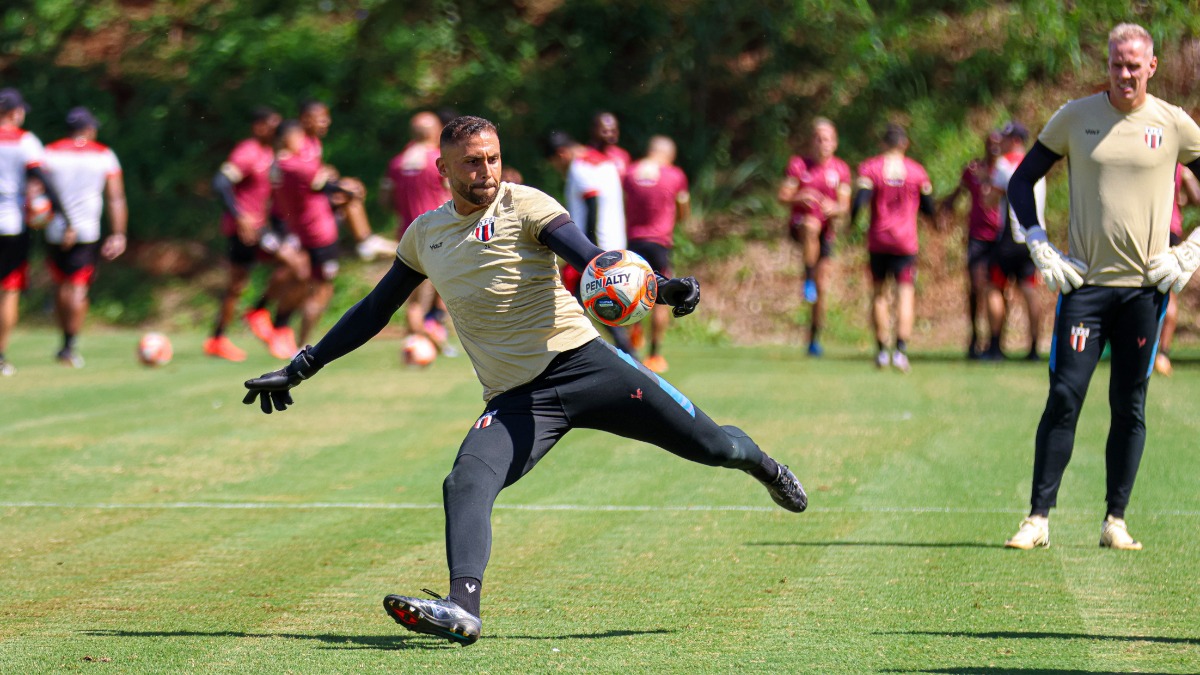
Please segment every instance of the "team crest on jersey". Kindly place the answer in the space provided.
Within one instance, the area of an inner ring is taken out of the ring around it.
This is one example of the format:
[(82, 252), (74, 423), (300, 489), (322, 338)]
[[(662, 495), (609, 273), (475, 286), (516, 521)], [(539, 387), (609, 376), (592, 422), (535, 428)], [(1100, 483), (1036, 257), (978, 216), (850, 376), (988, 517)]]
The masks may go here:
[(1157, 149), (1162, 145), (1164, 133), (1163, 127), (1146, 127), (1144, 139), (1148, 147), (1152, 149)]
[(495, 411), (487, 411), (481, 416), (473, 426), (474, 429), (484, 429), (491, 425), (497, 412)]
[(1086, 341), (1090, 334), (1090, 329), (1085, 327), (1082, 323), (1071, 328), (1070, 341), (1070, 345), (1072, 349), (1078, 352), (1084, 352), (1086, 345)]
[(494, 235), (495, 217), (484, 217), (479, 222), (474, 231), (474, 235), (477, 240), (485, 243), (490, 241)]

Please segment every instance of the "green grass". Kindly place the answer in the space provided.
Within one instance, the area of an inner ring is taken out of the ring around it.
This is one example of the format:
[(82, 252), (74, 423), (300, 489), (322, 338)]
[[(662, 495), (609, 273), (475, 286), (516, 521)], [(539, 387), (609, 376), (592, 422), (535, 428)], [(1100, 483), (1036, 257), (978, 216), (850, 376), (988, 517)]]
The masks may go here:
[(1150, 440), (1128, 520), (1147, 550), (1121, 554), (1096, 547), (1103, 509), (1106, 365), (1098, 372), (1053, 520), (1052, 548), (1025, 553), (1001, 549), (1027, 504), (1034, 431), (1046, 390), (1045, 364), (967, 364), (950, 355), (917, 354), (911, 376), (875, 372), (868, 355), (837, 352), (818, 362), (785, 348), (671, 347), (671, 381), (720, 422), (740, 425), (801, 475), (812, 496), (810, 512), (797, 516), (773, 508), (762, 489), (743, 474), (692, 465), (651, 447), (592, 432), (574, 431), (529, 476), (502, 494), (494, 519), (495, 541), (486, 583), (483, 640), (468, 649), (405, 632), (381, 612), (382, 595), (446, 589), (440, 487), (462, 436), (482, 409), (478, 386), (465, 360), (440, 360), (424, 372), (399, 368), (395, 341), (376, 340), (297, 389), (295, 409), (268, 417), (240, 403), (241, 380), (278, 366), (241, 335), (253, 358), (243, 365), (212, 361), (199, 355), (200, 334), (175, 334), (176, 360), (161, 370), (142, 369), (134, 361), (135, 332), (95, 330), (82, 338), (88, 368), (73, 372), (49, 362), (55, 339), (48, 331), (19, 332), (8, 350), (20, 373), (0, 381), (0, 672), (257, 673), (437, 672), (1180, 673), (1200, 671), (1200, 511), (1196, 360), (1178, 362), (1175, 378), (1152, 383), (1149, 408)]

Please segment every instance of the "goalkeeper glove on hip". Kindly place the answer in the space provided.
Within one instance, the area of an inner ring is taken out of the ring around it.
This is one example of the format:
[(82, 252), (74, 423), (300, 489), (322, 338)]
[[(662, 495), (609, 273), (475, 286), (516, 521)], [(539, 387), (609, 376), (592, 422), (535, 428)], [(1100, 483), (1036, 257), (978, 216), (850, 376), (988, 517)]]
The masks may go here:
[(1195, 271), (1200, 267), (1200, 235), (1197, 234), (1200, 230), (1194, 230), (1191, 236), (1178, 245), (1170, 248), (1166, 252), (1150, 258), (1147, 277), (1150, 282), (1157, 285), (1158, 290), (1162, 293), (1174, 292), (1179, 293), (1186, 285)]
[(1025, 233), (1026, 243), (1032, 258), (1049, 290), (1066, 294), (1083, 285), (1083, 275), (1087, 270), (1086, 266), (1080, 261), (1064, 255), (1048, 242), (1045, 230), (1040, 227), (1029, 227)]

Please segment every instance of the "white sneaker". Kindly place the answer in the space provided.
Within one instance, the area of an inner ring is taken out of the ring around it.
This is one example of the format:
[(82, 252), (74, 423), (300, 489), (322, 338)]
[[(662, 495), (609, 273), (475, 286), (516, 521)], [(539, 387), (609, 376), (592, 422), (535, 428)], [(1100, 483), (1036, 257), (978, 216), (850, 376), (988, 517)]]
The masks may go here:
[(875, 358), (875, 363), (878, 369), (882, 369), (887, 368), (890, 363), (890, 357), (888, 351), (880, 351)]
[(1102, 525), (1101, 534), (1099, 543), (1100, 547), (1122, 550), (1142, 550), (1143, 546), (1140, 542), (1134, 540), (1129, 534), (1125, 520), (1108, 515)]
[(15, 367), (9, 362), (3, 359), (0, 359), (0, 376), (6, 377), (15, 375), (16, 371)]
[(1038, 547), (1049, 547), (1048, 519), (1040, 516), (1029, 516), (1021, 522), (1018, 532), (1010, 539), (1005, 542), (1004, 547), (1013, 548), (1024, 550), (1028, 550)]
[(906, 374), (912, 370), (908, 359), (905, 353), (897, 351), (892, 354), (892, 365), (898, 370)]

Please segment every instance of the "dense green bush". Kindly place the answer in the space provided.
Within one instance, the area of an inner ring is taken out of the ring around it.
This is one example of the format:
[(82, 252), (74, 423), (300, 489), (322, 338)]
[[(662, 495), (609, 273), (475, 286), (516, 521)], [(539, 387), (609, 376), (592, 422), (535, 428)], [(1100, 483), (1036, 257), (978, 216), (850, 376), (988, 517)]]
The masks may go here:
[[(941, 191), (949, 190), (963, 161), (976, 152), (978, 132), (1013, 115), (1023, 116), (1034, 130), (1065, 97), (1083, 94), (1103, 78), (1104, 33), (1119, 20), (1138, 19), (1156, 33), (1164, 65), (1200, 31), (1200, 21), (1184, 0), (1141, 3), (1107, 0), (1084, 3), (904, 1), (767, 0), (763, 2), (606, 0), (357, 2), (58, 0), (9, 0), (0, 20), (0, 81), (22, 88), (34, 108), (28, 124), (47, 142), (60, 133), (62, 114), (75, 103), (91, 105), (105, 123), (101, 138), (115, 147), (124, 162), (136, 236), (215, 237), (216, 208), (207, 194), (208, 178), (233, 143), (245, 133), (246, 112), (262, 102), (294, 115), (297, 100), (312, 96), (331, 102), (335, 120), (326, 155), (346, 173), (363, 177), (371, 186), (406, 139), (407, 117), (417, 109), (445, 107), (490, 117), (501, 126), (507, 161), (521, 169), (529, 182), (553, 188), (558, 184), (540, 157), (539, 140), (555, 126), (582, 136), (593, 111), (611, 108), (623, 121), (625, 144), (636, 152), (651, 133), (669, 133), (680, 142), (682, 163), (694, 180), (700, 210), (747, 217), (778, 212), (768, 193), (809, 118), (818, 114), (832, 117), (842, 128), (843, 154), (854, 161), (874, 152), (876, 132), (890, 119), (910, 123), (915, 155), (925, 161)], [(1166, 79), (1165, 97), (1192, 95), (1186, 73)]]

